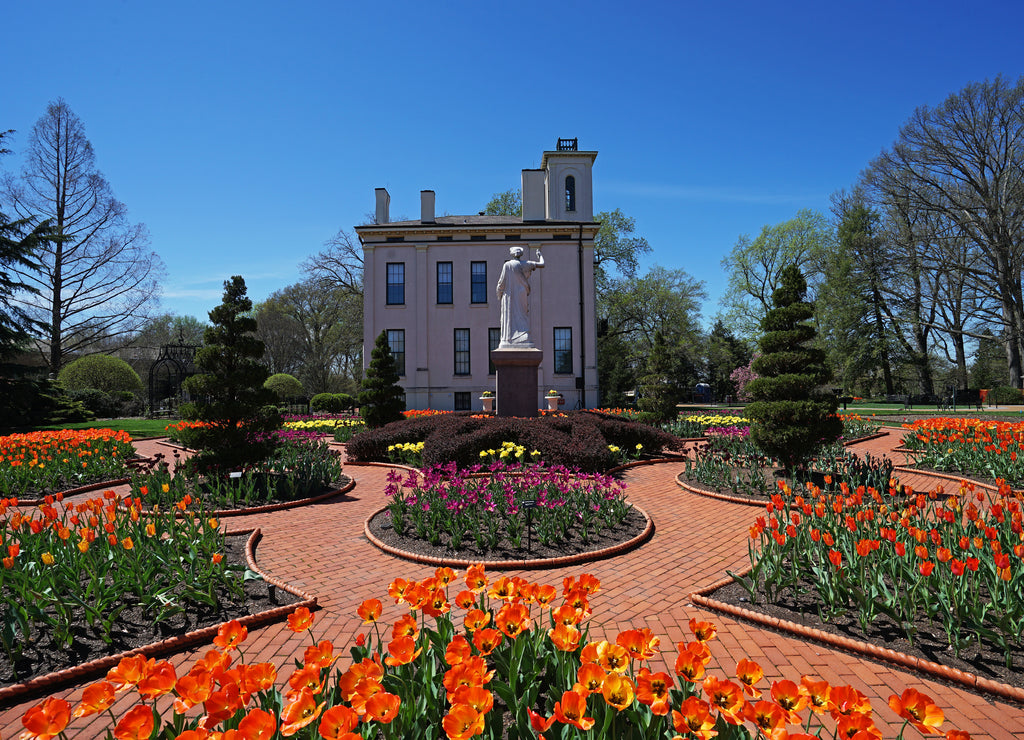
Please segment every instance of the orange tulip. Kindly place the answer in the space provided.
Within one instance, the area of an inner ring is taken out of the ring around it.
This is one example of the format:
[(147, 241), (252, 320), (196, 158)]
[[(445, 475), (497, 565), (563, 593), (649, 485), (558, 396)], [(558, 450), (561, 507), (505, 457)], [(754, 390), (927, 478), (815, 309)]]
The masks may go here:
[(405, 665), (414, 661), (420, 654), (423, 648), (416, 649), (414, 638), (404, 636), (396, 638), (389, 643), (387, 649), (389, 654), (383, 661), (388, 665), (394, 667)]
[(370, 718), (384, 724), (387, 724), (394, 720), (400, 707), (401, 701), (399, 696), (384, 692), (376, 693), (366, 701), (366, 715)]
[(239, 688), (236, 683), (229, 683), (220, 690), (212, 693), (204, 703), (204, 708), (206, 712), (201, 721), (202, 725), (207, 729), (211, 729), (221, 722), (233, 716), (237, 711), (243, 707), (243, 702)]
[(757, 699), (761, 696), (761, 691), (757, 689), (754, 685), (764, 677), (764, 672), (760, 665), (753, 661), (742, 659), (737, 663), (736, 675), (742, 686), (746, 694)]
[(575, 651), (579, 645), (582, 633), (576, 627), (559, 623), (552, 629), (548, 630), (548, 634), (551, 641), (559, 650), (567, 652)]
[(456, 595), (455, 600), (456, 605), (464, 609), (472, 609), (476, 602), (476, 595), (471, 591), (467, 590), (463, 590)]
[(340, 655), (335, 655), (333, 649), (333, 643), (328, 640), (323, 640), (319, 644), (310, 646), (305, 649), (303, 656), (303, 663), (307, 666), (317, 666), (320, 668), (328, 667), (341, 657)]
[(595, 718), (586, 716), (586, 700), (577, 693), (572, 691), (567, 691), (562, 694), (561, 700), (555, 703), (553, 710), (553, 717), (563, 724), (570, 724), (585, 732), (595, 725)]
[(472, 707), (483, 716), (493, 708), (493, 694), (482, 687), (476, 686), (460, 686), (450, 698), (452, 705), (464, 704)]
[(807, 676), (802, 676), (800, 690), (808, 699), (808, 705), (813, 712), (820, 715), (827, 711), (831, 703), (830, 695), (831, 693), (831, 687), (827, 681), (821, 681), (817, 682), (813, 681)]
[(613, 645), (605, 641), (600, 641), (597, 646), (597, 661), (608, 673), (623, 673), (628, 667), (628, 652), (624, 647), (617, 645)]
[(508, 637), (512, 639), (530, 628), (531, 622), (529, 615), (529, 609), (526, 605), (519, 603), (506, 603), (499, 611), (495, 618), (495, 625)]
[(288, 699), (295, 699), (301, 691), (306, 690), (315, 695), (320, 693), (323, 689), (323, 682), (321, 678), (322, 669), (318, 665), (314, 664), (299, 669), (292, 673), (288, 682), (291, 690), (287, 693)]
[(112, 682), (117, 692), (125, 690), (135, 685), (143, 678), (147, 660), (144, 655), (136, 654), (122, 659), (116, 667), (109, 670), (107, 674), (107, 679)]
[(870, 715), (872, 711), (870, 702), (862, 693), (847, 684), (846, 686), (832, 687), (830, 691), (831, 707), (831, 715), (838, 721), (839, 717), (855, 714), (861, 714)]
[(298, 607), (295, 611), (288, 615), (288, 626), (293, 632), (300, 633), (311, 628), (314, 620), (314, 617), (307, 607)]
[(795, 683), (789, 680), (780, 680), (772, 683), (771, 694), (772, 699), (787, 713), (787, 721), (794, 724), (800, 724), (801, 720), (798, 713), (806, 707), (809, 700), (807, 694), (801, 690)]
[(140, 704), (134, 707), (125, 714), (115, 727), (113, 733), (116, 740), (148, 740), (152, 734), (155, 723), (152, 709), (148, 706)]
[(153, 658), (146, 663), (144, 675), (139, 681), (136, 687), (140, 695), (148, 699), (152, 699), (170, 692), (174, 687), (177, 680), (173, 666), (167, 661), (156, 662)]
[(215, 645), (226, 651), (234, 648), (246, 639), (248, 633), (247, 628), (239, 623), (238, 620), (233, 620), (222, 625), (213, 641)]
[(517, 592), (510, 578), (503, 576), (493, 583), (487, 591), (489, 597), (508, 602), (515, 600)]
[(326, 710), (323, 714), (318, 728), (320, 736), (328, 740), (343, 740), (344, 736), (352, 732), (359, 725), (359, 715), (349, 707), (342, 705), (338, 705)]
[(674, 669), (675, 673), (689, 683), (695, 683), (701, 680), (705, 672), (705, 664), (701, 655), (695, 651), (684, 649), (679, 653), (675, 662)]
[(474, 593), (480, 593), (487, 587), (488, 580), (484, 573), (484, 565), (473, 565), (468, 568), (464, 578), (467, 589)]
[(709, 705), (697, 696), (691, 696), (683, 701), (679, 711), (672, 711), (674, 729), (678, 732), (686, 732), (690, 733), (699, 740), (709, 740), (719, 734), (714, 728), (716, 721), (711, 713)]
[(483, 732), (485, 725), (484, 716), (471, 706), (464, 704), (458, 704), (453, 706), (449, 713), (442, 719), (442, 726), (450, 740), (466, 740)]
[(264, 710), (253, 707), (239, 723), (238, 730), (243, 740), (271, 740), (277, 732), (277, 721), (274, 715)]
[(670, 698), (669, 693), (672, 687), (672, 678), (665, 672), (652, 673), (646, 666), (641, 668), (637, 678), (636, 694), (638, 701), (651, 708), (652, 713), (659, 716), (664, 716), (668, 714), (670, 708), (669, 704)]
[(313, 694), (307, 689), (303, 689), (294, 700), (284, 706), (280, 716), (281, 722), (280, 731), (282, 735), (288, 737), (293, 735), (318, 718), (324, 707), (324, 703), (317, 704)]
[(616, 640), (617, 644), (627, 649), (630, 659), (647, 660), (660, 653), (660, 638), (656, 637), (649, 628), (627, 630), (620, 633)]
[(74, 718), (88, 716), (107, 710), (115, 701), (115, 690), (113, 685), (105, 680), (88, 685), (84, 690), (81, 702), (75, 709), (73, 713)]
[(357, 611), (359, 617), (362, 619), (364, 624), (370, 624), (376, 621), (380, 616), (382, 612), (382, 603), (377, 599), (369, 599), (362, 602)]
[(71, 706), (67, 701), (53, 697), (49, 697), (41, 704), (29, 709), (22, 718), (22, 723), (26, 730), (21, 734), (21, 738), (28, 740), (47, 740), (63, 732), (71, 718)]
[(404, 579), (397, 578), (389, 585), (388, 592), (389, 596), (395, 599), (396, 604), (401, 603), (405, 598), (405, 594), (411, 584)]
[(466, 613), (464, 620), (464, 626), (469, 632), (474, 632), (485, 627), (489, 624), (491, 618), (490, 614), (479, 609), (472, 609)]
[(206, 702), (213, 692), (215, 686), (213, 674), (203, 666), (197, 665), (187, 674), (179, 678), (174, 686), (177, 697), (174, 703), (174, 711), (178, 714), (183, 714), (196, 705)]
[(584, 696), (593, 693), (601, 692), (607, 675), (604, 669), (596, 663), (585, 663), (577, 670), (577, 681), (572, 690)]
[(912, 688), (908, 688), (899, 696), (891, 695), (888, 702), (892, 710), (915, 726), (922, 734), (939, 734), (939, 727), (944, 721), (944, 712), (930, 698)]
[(713, 639), (717, 633), (717, 629), (713, 623), (706, 621), (699, 621), (692, 617), (689, 622), (689, 628), (694, 635), (697, 641), (705, 643)]
[(392, 630), (392, 639), (402, 636), (407, 636), (415, 638), (419, 633), (419, 629), (415, 617), (410, 614), (405, 614), (394, 623)]
[(866, 714), (852, 714), (839, 717), (836, 721), (836, 729), (838, 737), (861, 740), (867, 740), (871, 738), (882, 739), (882, 733), (874, 724), (870, 716)]
[(774, 738), (785, 732), (787, 721), (787, 712), (779, 705), (769, 701), (762, 700), (753, 705), (750, 718), (763, 734), (768, 738)]
[(468, 640), (462, 635), (456, 635), (446, 648), (445, 658), (448, 665), (455, 665), (461, 663), (467, 659), (472, 655), (472, 648)]
[(554, 716), (546, 719), (532, 709), (527, 709), (532, 729), (540, 736), (549, 729), (556, 719)]
[(717, 709), (724, 720), (731, 724), (739, 724), (743, 722), (748, 704), (743, 696), (742, 689), (736, 684), (730, 681), (723, 681), (713, 676), (709, 676), (704, 679), (703, 686), (704, 692), (709, 696), (709, 703)]
[(633, 703), (635, 696), (635, 689), (630, 679), (617, 673), (612, 673), (605, 679), (601, 692), (607, 704), (619, 711), (621, 711)]
[(496, 629), (490, 628), (478, 630), (474, 635), (473, 644), (481, 655), (485, 656), (490, 654), (501, 644), (503, 637), (501, 632)]

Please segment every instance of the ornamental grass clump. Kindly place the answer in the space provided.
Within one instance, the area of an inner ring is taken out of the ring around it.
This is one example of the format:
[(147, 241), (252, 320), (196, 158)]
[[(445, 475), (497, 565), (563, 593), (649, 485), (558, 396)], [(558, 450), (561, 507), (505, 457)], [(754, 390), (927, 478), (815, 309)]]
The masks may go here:
[(47, 498), (39, 508), (21, 508), (15, 499), (0, 498), (0, 552), (3, 556), (0, 583), (0, 641), (16, 675), (17, 660), (26, 648), (45, 640), (49, 650), (66, 651), (73, 647), (76, 637), (84, 633), (110, 643), (115, 622), (125, 608), (140, 608), (145, 619), (156, 625), (202, 606), (216, 607), (221, 589), (241, 595), (241, 575), (223, 560), (224, 536), (217, 523), (187, 495), (166, 509), (143, 516), (142, 496), (119, 496), (110, 490), (82, 503), (64, 503), (62, 494)]
[(776, 601), (790, 589), (812, 588), (820, 604), (819, 611), (824, 621), (853, 609), (865, 633), (878, 615), (887, 615), (911, 642), (916, 640), (918, 623), (935, 624), (956, 656), (972, 645), (988, 644), (1003, 655), (1008, 668), (1021, 653), (1024, 624), (1024, 539), (1021, 502), (1003, 481), (995, 493), (962, 481), (957, 495), (947, 496), (940, 487), (927, 495), (904, 488), (849, 487), (826, 478), (825, 490), (811, 484), (799, 490), (781, 482), (766, 511), (750, 529), (751, 574), (740, 579), (754, 600)]
[[(602, 590), (599, 580), (588, 574), (564, 578), (560, 588), (515, 577), (489, 577), (482, 566), (471, 566), (463, 577), (448, 567), (421, 581), (393, 580), (385, 599), (367, 598), (356, 610), (366, 629), (356, 637), (348, 667), (340, 667), (341, 650), (316, 624), (316, 615), (301, 607), (288, 617), (289, 630), (310, 636), (301, 660), (285, 672), (272, 662), (246, 663), (244, 654), (247, 629), (234, 621), (222, 626), (212, 648), (180, 674), (171, 663), (132, 655), (84, 690), (78, 705), (53, 697), (28, 710), (22, 720), (28, 732), (49, 737), (62, 733), (78, 718), (109, 712), (109, 731), (117, 738), (165, 737), (186, 740), (225, 738), (275, 740), (280, 737), (325, 738), (336, 740), (426, 740), (598, 738), (648, 739), (686, 736), (703, 740), (751, 740), (755, 738), (880, 737), (870, 700), (850, 685), (833, 685), (810, 676), (768, 682), (763, 666), (745, 657), (732, 667), (714, 655), (716, 625), (692, 618), (688, 637), (675, 644), (673, 654), (663, 653), (661, 639), (646, 627), (627, 629), (605, 639), (591, 639), (592, 598)], [(922, 733), (937, 734), (945, 721), (943, 710), (929, 697), (911, 688), (889, 698), (888, 705), (903, 722), (898, 739), (910, 724)], [(131, 693), (136, 705), (117, 715), (112, 710), (116, 698)], [(966, 740), (966, 733), (949, 730), (948, 740)]]
[(418, 538), (436, 546), (446, 538), (451, 549), (457, 551), (472, 543), (481, 551), (493, 550), (505, 539), (517, 550), (528, 536), (546, 547), (559, 542), (578, 540), (586, 544), (605, 529), (622, 524), (632, 507), (626, 500), (624, 484), (608, 476), (582, 473), (561, 467), (527, 466), (507, 466), (499, 460), (486, 469), (489, 475), (478, 476), (480, 465), (462, 472), (453, 464), (404, 475), (397, 471), (389, 473), (386, 490), (391, 526), (398, 535)]
[(1016, 487), (1024, 487), (1024, 460), (1017, 459), (1024, 454), (1024, 422), (1008, 422), (963, 418), (929, 418), (902, 425), (909, 430), (902, 441), (908, 449), (918, 452), (915, 463), (919, 467), (1005, 480)]
[(8, 497), (55, 493), (92, 482), (119, 479), (128, 475), (128, 462), (136, 453), (130, 437), (126, 432), (107, 429), (80, 430), (41, 431), (0, 437), (0, 493)]

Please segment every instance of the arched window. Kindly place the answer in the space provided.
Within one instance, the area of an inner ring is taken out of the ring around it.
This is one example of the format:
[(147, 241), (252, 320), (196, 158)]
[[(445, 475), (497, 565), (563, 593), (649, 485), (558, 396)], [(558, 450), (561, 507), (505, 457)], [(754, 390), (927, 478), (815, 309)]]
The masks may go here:
[(576, 210), (576, 186), (574, 176), (570, 175), (565, 178), (565, 194), (566, 212), (572, 212)]

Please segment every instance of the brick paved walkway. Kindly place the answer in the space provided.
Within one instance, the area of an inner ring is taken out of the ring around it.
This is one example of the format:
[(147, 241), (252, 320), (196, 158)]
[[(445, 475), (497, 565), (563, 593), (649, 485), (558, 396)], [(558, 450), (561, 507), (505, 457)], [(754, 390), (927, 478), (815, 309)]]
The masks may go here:
[[(667, 668), (671, 672), (674, 643), (690, 638), (687, 623), (694, 616), (711, 619), (719, 626), (719, 639), (711, 646), (722, 672), (731, 674), (740, 657), (755, 659), (765, 668), (768, 680), (810, 674), (837, 684), (851, 684), (872, 699), (877, 723), (893, 738), (901, 723), (887, 706), (888, 696), (913, 686), (933, 697), (946, 712), (947, 726), (968, 731), (974, 738), (1024, 738), (1024, 707), (997, 701), (898, 669), (703, 611), (688, 604), (688, 593), (723, 577), (726, 570), (741, 568), (747, 562), (746, 531), (760, 510), (749, 506), (727, 503), (682, 492), (673, 481), (682, 468), (681, 462), (634, 467), (625, 474), (630, 499), (649, 513), (657, 527), (654, 537), (639, 549), (607, 560), (556, 570), (520, 572), (525, 578), (558, 585), (563, 576), (589, 572), (601, 579), (603, 591), (592, 599), (595, 613), (592, 636), (614, 635), (625, 628), (647, 626), (662, 638)], [(344, 646), (362, 629), (355, 607), (373, 596), (386, 602), (386, 586), (396, 577), (421, 579), (434, 571), (381, 553), (362, 536), (362, 523), (368, 514), (383, 505), (386, 467), (347, 466), (346, 470), (358, 483), (347, 496), (283, 512), (234, 518), (228, 524), (233, 529), (260, 526), (264, 536), (257, 553), (261, 569), (320, 597), (315, 630), (319, 639), (328, 638)], [(295, 636), (282, 623), (252, 631), (243, 647), (247, 661), (275, 661), (285, 677), (308, 643), (308, 637)], [(20, 716), (36, 700), (0, 712), (0, 737), (15, 738), (21, 729)], [(877, 455), (892, 449), (901, 437), (895, 429), (892, 435), (856, 447)], [(102, 721), (80, 727), (77, 738), (100, 737)], [(198, 651), (172, 657), (176, 666), (188, 665)], [(59, 693), (74, 703), (82, 696), (80, 687)], [(386, 606), (385, 619), (397, 617), (401, 610)], [(127, 698), (114, 711), (122, 712), (133, 703)]]

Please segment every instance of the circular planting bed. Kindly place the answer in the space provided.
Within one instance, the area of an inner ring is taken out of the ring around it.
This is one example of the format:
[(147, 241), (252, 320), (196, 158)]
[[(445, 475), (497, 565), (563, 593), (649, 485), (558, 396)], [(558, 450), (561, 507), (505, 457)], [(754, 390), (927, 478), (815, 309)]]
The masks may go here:
[(540, 543), (536, 535), (524, 536), (520, 547), (516, 548), (507, 538), (502, 538), (496, 547), (483, 549), (471, 542), (458, 549), (452, 549), (449, 537), (442, 537), (441, 542), (435, 545), (426, 540), (413, 536), (400, 536), (391, 528), (389, 511), (385, 508), (374, 513), (365, 522), (363, 530), (370, 542), (385, 552), (406, 559), (427, 564), (465, 567), (472, 564), (481, 563), (493, 568), (550, 568), (586, 562), (623, 553), (644, 543), (650, 538), (654, 530), (653, 522), (645, 512), (634, 506), (621, 525), (607, 528), (583, 541), (579, 538), (547, 544)]

